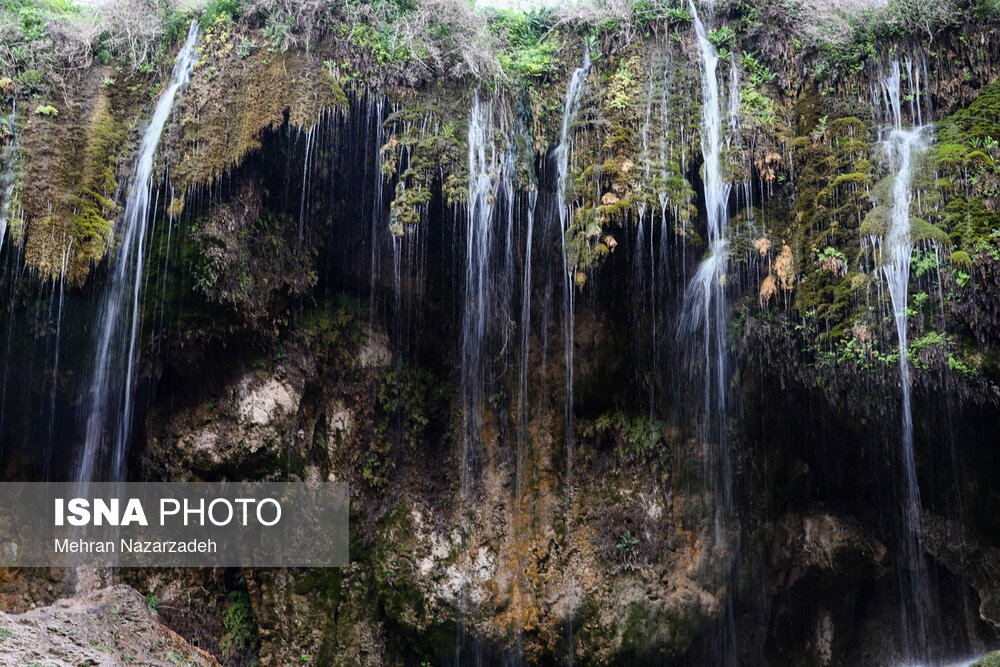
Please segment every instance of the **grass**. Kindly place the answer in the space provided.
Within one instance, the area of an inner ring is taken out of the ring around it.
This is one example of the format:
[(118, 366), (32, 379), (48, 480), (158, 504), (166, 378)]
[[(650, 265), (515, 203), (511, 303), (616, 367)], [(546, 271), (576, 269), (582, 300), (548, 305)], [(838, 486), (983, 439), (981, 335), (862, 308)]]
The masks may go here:
[[(676, 25), (691, 20), (682, 0), (597, 0), (519, 11), (486, 7), (479, 9), (465, 0), (350, 0), (340, 3), (319, 3), (308, 0), (209, 0), (201, 12), (181, 8), (177, 0), (148, 0), (148, 7), (133, 0), (112, 0), (93, 6), (82, 6), (66, 0), (12, 0), (0, 5), (0, 74), (18, 82), (21, 93), (43, 93), (94, 61), (140, 72), (168, 71), (173, 52), (194, 17), (205, 30), (224, 23), (245, 54), (261, 46), (269, 55), (295, 50), (310, 52), (328, 37), (341, 44), (347, 61), (335, 63), (348, 78), (362, 78), (410, 85), (439, 78), (473, 77), (490, 87), (504, 85), (523, 86), (563, 70), (559, 55), (569, 38), (581, 45), (589, 39), (618, 50), (655, 30), (658, 24)], [(731, 29), (719, 28), (712, 37), (727, 43), (734, 37)]]

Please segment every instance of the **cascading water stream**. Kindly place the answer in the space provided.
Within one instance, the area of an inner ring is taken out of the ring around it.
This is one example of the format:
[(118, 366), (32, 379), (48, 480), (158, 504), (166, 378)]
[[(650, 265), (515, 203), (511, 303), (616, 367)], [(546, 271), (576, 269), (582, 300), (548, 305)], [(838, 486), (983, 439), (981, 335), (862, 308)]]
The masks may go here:
[[(692, 0), (690, 6), (696, 30), (698, 46), (702, 61), (703, 91), (701, 143), (704, 163), (702, 173), (704, 184), (709, 252), (686, 288), (678, 332), (680, 340), (701, 348), (704, 389), (703, 440), (706, 464), (712, 459), (709, 450), (714, 431), (719, 444), (717, 475), (709, 470), (709, 477), (716, 480), (715, 491), (723, 495), (725, 511), (731, 510), (732, 502), (729, 479), (729, 457), (725, 441), (726, 422), (726, 388), (728, 377), (728, 366), (726, 354), (726, 316), (724, 287), (728, 247), (726, 233), (728, 221), (728, 204), (731, 185), (723, 179), (721, 170), (722, 134), (721, 104), (717, 74), (718, 56), (708, 37)], [(717, 513), (717, 531), (721, 536), (721, 513)]]
[(47, 478), (51, 465), (52, 448), (54, 441), (54, 435), (56, 411), (56, 403), (59, 375), (59, 369), (63, 316), (64, 311), (65, 289), (66, 275), (73, 245), (71, 241), (66, 245), (61, 254), (60, 272), (58, 278), (53, 280), (53, 288), (52, 297), (54, 301), (55, 285), (58, 281), (59, 292), (58, 303), (55, 315), (56, 329), (54, 347), (54, 357), (52, 369), (52, 381), (49, 399), (49, 420), (47, 438), (45, 448), (45, 464), (44, 469)]
[[(678, 341), (687, 348), (691, 367), (703, 384), (703, 405), (700, 425), (705, 483), (714, 503), (715, 549), (723, 554), (727, 548), (726, 525), (734, 515), (727, 419), (727, 387), (729, 379), (729, 366), (726, 351), (727, 320), (725, 297), (728, 244), (727, 234), (730, 185), (722, 176), (721, 156), (723, 147), (722, 105), (717, 72), (719, 57), (708, 37), (693, 0), (688, 1), (693, 19), (702, 68), (701, 144), (703, 159), (702, 174), (707, 223), (708, 253), (686, 288), (678, 328)], [(725, 613), (720, 631), (711, 635), (707, 651), (713, 664), (728, 665), (736, 663), (734, 595), (728, 593), (725, 600)], [(730, 575), (727, 590), (735, 592), (735, 584)]]
[(492, 224), (494, 200), (491, 176), (497, 169), (497, 151), (492, 142), (492, 134), (489, 122), (490, 109), (482, 106), (477, 93), (471, 110), (468, 135), (469, 197), (467, 220), (465, 287), (465, 307), (463, 311), (462, 346), (463, 459), (462, 482), (464, 491), (468, 497), (478, 464), (482, 409), (482, 397), (485, 381), (485, 343), (491, 312), (489, 262), (492, 244)]
[(109, 281), (98, 311), (94, 360), (89, 393), (85, 402), (85, 442), (76, 470), (76, 481), (85, 484), (99, 477), (122, 480), (125, 473), (126, 454), (133, 407), (131, 387), (135, 369), (140, 320), (139, 309), (143, 281), (147, 222), (152, 212), (153, 198), (152, 172), (156, 150), (179, 89), (189, 80), (196, 57), (195, 45), (199, 36), (197, 20), (191, 23), (185, 42), (176, 59), (169, 85), (158, 100), (150, 123), (144, 134), (128, 186), (128, 193), (113, 258)]
[(568, 257), (567, 238), (573, 215), (572, 204), (567, 202), (566, 186), (568, 177), (570, 150), (570, 131), (576, 119), (585, 82), (591, 67), (590, 53), (585, 51), (582, 65), (574, 71), (567, 89), (559, 143), (555, 150), (557, 172), (558, 204), (562, 249), (564, 297), (563, 327), (565, 368), (564, 408), (567, 478), (567, 488), (572, 491), (571, 477), (573, 449), (573, 364), (576, 269)]
[[(372, 204), (370, 230), (370, 265), (369, 312), (368, 331), (374, 333), (377, 313), (377, 293), (378, 279), (381, 268), (381, 240), (384, 226), (382, 157), (380, 151), (376, 150), (374, 157), (374, 168), (369, 168), (366, 163), (365, 173), (373, 173), (375, 181)], [(384, 142), (383, 132), (384, 98), (373, 99), (369, 97), (367, 101), (366, 132), (374, 136), (374, 146), (381, 147)]]
[[(920, 494), (915, 465), (907, 336), (907, 296), (912, 250), (910, 210), (912, 197), (913, 160), (929, 144), (930, 126), (917, 124), (905, 130), (902, 123), (900, 97), (901, 75), (899, 61), (894, 58), (890, 65), (890, 73), (882, 82), (888, 107), (891, 112), (891, 125), (885, 129), (884, 144), (894, 172), (892, 184), (892, 201), (887, 230), (881, 245), (881, 266), (888, 288), (898, 340), (900, 381), (902, 397), (902, 424), (901, 457), (904, 470), (905, 494), (903, 504), (904, 531), (901, 542), (901, 556), (908, 573), (901, 573), (901, 583), (904, 639), (910, 659), (922, 659), (926, 653), (926, 628), (923, 599), (927, 588), (922, 565), (922, 547), (919, 533), (920, 513)], [(920, 117), (914, 114), (915, 122)]]
[[(566, 472), (567, 508), (572, 508), (572, 474), (574, 441), (573, 434), (574, 425), (573, 414), (573, 364), (576, 275), (576, 267), (569, 258), (567, 243), (567, 238), (573, 215), (573, 206), (567, 200), (567, 187), (570, 153), (570, 133), (577, 116), (584, 87), (591, 65), (590, 53), (585, 50), (582, 65), (575, 70), (567, 87), (559, 143), (554, 152), (557, 172), (557, 203), (560, 226), (563, 279), (563, 337), (565, 370), (564, 393), (564, 435), (566, 458)], [(573, 633), (572, 610), (568, 608), (566, 624), (566, 635), (568, 664), (573, 665)]]

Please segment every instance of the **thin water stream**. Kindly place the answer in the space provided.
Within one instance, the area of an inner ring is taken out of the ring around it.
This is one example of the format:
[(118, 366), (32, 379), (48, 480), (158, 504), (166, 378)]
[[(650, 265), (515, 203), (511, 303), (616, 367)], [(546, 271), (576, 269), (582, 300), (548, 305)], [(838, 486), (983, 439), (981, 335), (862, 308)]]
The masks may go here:
[(155, 203), (153, 197), (153, 172), (156, 150), (179, 89), (189, 80), (197, 54), (195, 48), (199, 33), (197, 21), (192, 21), (185, 42), (176, 59), (169, 85), (159, 98), (149, 125), (144, 134), (128, 185), (126, 204), (118, 225), (108, 284), (102, 298), (97, 317), (94, 362), (89, 391), (84, 401), (85, 440), (76, 470), (76, 481), (83, 484), (99, 479), (124, 480), (133, 408), (132, 386), (137, 362), (137, 347), (141, 326), (139, 309), (144, 278), (145, 247), (148, 223)]
[(913, 248), (910, 210), (913, 199), (912, 183), (915, 157), (928, 147), (931, 126), (919, 124), (920, 116), (911, 109), (915, 125), (904, 128), (901, 111), (901, 73), (899, 60), (894, 58), (890, 64), (890, 73), (882, 82), (891, 116), (891, 124), (883, 130), (885, 146), (894, 174), (892, 178), (892, 197), (888, 225), (881, 247), (881, 266), (888, 288), (898, 340), (900, 382), (902, 398), (901, 412), (902, 430), (900, 456), (904, 473), (903, 530), (901, 537), (901, 577), (903, 640), (909, 657), (919, 660), (926, 656), (926, 606), (923, 600), (928, 585), (922, 562), (922, 547), (919, 533), (921, 501), (915, 462), (907, 330), (908, 326), (907, 301), (911, 259)]

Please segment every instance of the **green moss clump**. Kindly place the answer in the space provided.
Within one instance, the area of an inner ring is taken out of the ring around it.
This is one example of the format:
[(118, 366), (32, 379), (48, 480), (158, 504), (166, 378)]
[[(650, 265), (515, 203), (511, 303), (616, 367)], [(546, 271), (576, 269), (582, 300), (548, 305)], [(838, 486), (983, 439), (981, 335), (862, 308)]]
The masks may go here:
[(1000, 651), (994, 651), (984, 656), (972, 665), (972, 667), (1000, 667)]
[[(828, 100), (818, 95), (807, 95), (798, 102), (793, 113), (800, 135), (789, 142), (796, 168), (795, 225), (786, 234), (798, 247), (796, 272), (802, 272), (795, 293), (795, 307), (801, 313), (825, 321), (824, 332), (841, 337), (846, 331), (856, 303), (854, 286), (856, 275), (852, 271), (861, 253), (861, 239), (868, 235), (882, 235), (887, 227), (887, 206), (879, 202), (877, 193), (887, 185), (876, 182), (876, 171), (871, 161), (871, 127), (852, 113), (832, 106)], [(808, 254), (810, 249), (826, 248), (837, 252), (835, 256), (818, 251)], [(860, 220), (863, 211), (869, 212)]]
[(224, 631), (219, 640), (219, 647), (225, 657), (231, 658), (245, 651), (257, 651), (260, 645), (260, 641), (257, 624), (254, 616), (249, 594), (245, 591), (232, 591), (229, 596), (222, 620)]
[(972, 265), (972, 260), (970, 256), (966, 251), (957, 250), (952, 252), (950, 257), (950, 261), (957, 266), (967, 268)]
[(936, 128), (939, 141), (934, 152), (934, 166), (941, 173), (940, 190), (944, 195), (941, 217), (941, 226), (948, 231), (951, 243), (959, 249), (971, 253), (977, 252), (987, 246), (995, 246), (994, 233), (1000, 230), (1000, 134), (997, 130), (995, 120), (1000, 114), (1000, 82), (982, 87), (976, 100), (966, 108), (955, 112), (938, 123)]
[(662, 434), (663, 422), (651, 421), (647, 416), (631, 416), (619, 409), (614, 409), (603, 414), (592, 420), (582, 420), (578, 426), (578, 433), (583, 437), (595, 442), (609, 442), (613, 447), (615, 455), (621, 463), (634, 463), (658, 459), (666, 452)]
[(90, 127), (86, 151), (87, 165), (80, 194), (73, 197), (72, 201), (76, 214), (73, 220), (73, 235), (78, 245), (78, 257), (85, 262), (96, 262), (102, 260), (112, 240), (111, 217), (121, 209), (113, 198), (118, 187), (114, 171), (114, 150), (119, 131), (109, 110), (108, 101), (103, 99), (96, 109)]
[[(390, 230), (399, 237), (406, 233), (406, 227), (420, 223), (427, 208), (433, 199), (436, 186), (439, 186), (446, 202), (450, 205), (468, 202), (468, 169), (463, 153), (464, 145), (459, 140), (461, 129), (452, 121), (443, 122), (441, 129), (437, 134), (421, 137), (414, 128), (429, 124), (440, 112), (434, 107), (425, 106), (395, 113), (384, 122), (391, 135), (381, 150), (383, 176), (390, 178), (396, 174), (401, 157), (407, 167), (399, 177), (390, 207)], [(421, 118), (421, 123), (411, 123), (414, 117)]]
[(561, 46), (559, 35), (551, 30), (556, 18), (554, 12), (549, 8), (543, 7), (525, 11), (487, 9), (487, 30), (497, 38), (508, 43), (509, 48), (498, 55), (499, 64), (504, 73), (516, 85), (523, 85), (532, 80), (554, 74), (562, 64), (558, 56)]

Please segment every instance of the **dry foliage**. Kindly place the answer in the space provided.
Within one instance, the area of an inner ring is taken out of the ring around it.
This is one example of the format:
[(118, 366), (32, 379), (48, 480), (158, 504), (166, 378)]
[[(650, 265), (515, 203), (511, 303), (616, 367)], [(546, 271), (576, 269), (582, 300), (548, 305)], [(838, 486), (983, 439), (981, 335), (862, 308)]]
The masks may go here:
[(778, 277), (781, 288), (786, 291), (792, 290), (795, 283), (795, 276), (793, 254), (791, 249), (787, 244), (783, 244), (782, 249), (775, 261), (775, 271)]
[(244, 21), (250, 25), (264, 25), (270, 39), (279, 51), (298, 48), (308, 51), (322, 35), (339, 27), (348, 35), (363, 25), (387, 33), (393, 46), (409, 54), (411, 61), (407, 63), (405, 77), (413, 81), (431, 74), (454, 76), (468, 75), (486, 80), (495, 79), (500, 73), (497, 57), (499, 43), (489, 32), (484, 14), (462, 0), (420, 0), (407, 12), (400, 12), (397, 4), (390, 2), (368, 3), (345, 2), (333, 3), (323, 0), (247, 0), (242, 6)]
[(759, 299), (760, 308), (763, 308), (777, 292), (777, 286), (773, 274), (768, 274), (760, 286)]
[[(157, 49), (165, 31), (164, 18), (173, 5), (152, 0), (112, 0), (93, 6), (75, 7), (73, 11), (39, 10), (32, 13), (33, 19), (23, 19), (24, 9), (12, 6), (0, 15), (0, 71), (11, 76), (33, 70), (56, 82), (63, 81), (67, 72), (90, 66), (98, 47), (111, 57), (126, 61), (136, 68), (150, 66), (154, 63)], [(40, 20), (44, 21), (42, 26), (36, 24)]]
[(754, 240), (753, 243), (754, 246), (762, 257), (766, 256), (769, 251), (771, 247), (771, 241), (766, 237), (761, 237)]

